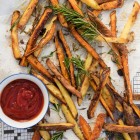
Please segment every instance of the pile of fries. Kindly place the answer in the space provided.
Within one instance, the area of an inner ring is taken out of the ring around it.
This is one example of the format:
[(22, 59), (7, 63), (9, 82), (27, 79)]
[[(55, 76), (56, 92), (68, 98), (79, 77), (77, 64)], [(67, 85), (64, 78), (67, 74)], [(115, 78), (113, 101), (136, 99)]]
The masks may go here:
[[(134, 34), (131, 29), (135, 22), (140, 8), (139, 3), (135, 1), (130, 15), (119, 37), (117, 35), (117, 26), (116, 28), (117, 21), (116, 10), (110, 11), (110, 29), (100, 20), (99, 15), (107, 10), (121, 8), (126, 1), (122, 0), (67, 0), (65, 6), (59, 4), (58, 0), (50, 0), (50, 6), (46, 6), (42, 14), (35, 18), (29, 39), (26, 45), (26, 49), (23, 55), (21, 55), (18, 34), (19, 31), (23, 31), (27, 23), (33, 14), (36, 8), (39, 4), (39, 0), (31, 0), (25, 11), (20, 17), (20, 11), (14, 11), (12, 16), (11, 25), (11, 34), (13, 54), (15, 59), (19, 60), (19, 65), (24, 67), (31, 66), (31, 73), (42, 81), (46, 86), (50, 94), (50, 102), (53, 104), (59, 104), (67, 122), (61, 123), (49, 123), (43, 120), (36, 125), (34, 134), (32, 139), (35, 140), (42, 138), (46, 140), (57, 140), (63, 137), (55, 137), (50, 133), (53, 131), (61, 131), (69, 129), (72, 129), (73, 131), (80, 140), (95, 140), (99, 138), (103, 128), (106, 131), (120, 132), (125, 140), (138, 140), (137, 132), (140, 132), (140, 126), (136, 126), (135, 120), (136, 122), (135, 116), (140, 117), (140, 110), (133, 102), (133, 98), (139, 100), (139, 95), (133, 95), (132, 90), (129, 73), (127, 43), (131, 41)], [(92, 39), (99, 42), (106, 42), (109, 47), (111, 47), (111, 51), (114, 62), (115, 61), (119, 71), (123, 74), (126, 94), (122, 97), (115, 89), (111, 82), (110, 73), (110, 68), (106, 65), (104, 61), (96, 51), (90, 44), (87, 39), (88, 33), (90, 37), (94, 36)], [(71, 98), (71, 94), (77, 97), (77, 102), (80, 107), (88, 91), (91, 86), (94, 92), (93, 97), (87, 111), (87, 115), (89, 119), (93, 118), (99, 102), (100, 102), (106, 111), (106, 114), (101, 113), (97, 116), (93, 131), (87, 121), (82, 116), (78, 116), (78, 111), (75, 104)], [(71, 34), (88, 53), (84, 64), (78, 57), (78, 60), (72, 56), (72, 53), (65, 37), (62, 27), (71, 33)], [(53, 38), (60, 67), (60, 69), (56, 66), (50, 58), (46, 58), (46, 64), (49, 70), (44, 67), (42, 63), (38, 59), (43, 49)], [(75, 74), (75, 70), (78, 65), (82, 73), (80, 76), (81, 81), (78, 85)], [(114, 114), (116, 111), (123, 114), (117, 119)], [(83, 5), (87, 7), (86, 14), (83, 10)], [(106, 122), (106, 117), (110, 117), (110, 122)], [(45, 30), (40, 40), (40, 35), (45, 28)], [(49, 24), (46, 27), (47, 20), (50, 20)], [(88, 28), (85, 27), (89, 26), (89, 32), (87, 33)], [(80, 23), (82, 27), (77, 27)], [(74, 19), (72, 16), (79, 17)], [(68, 16), (67, 13), (71, 13)]]

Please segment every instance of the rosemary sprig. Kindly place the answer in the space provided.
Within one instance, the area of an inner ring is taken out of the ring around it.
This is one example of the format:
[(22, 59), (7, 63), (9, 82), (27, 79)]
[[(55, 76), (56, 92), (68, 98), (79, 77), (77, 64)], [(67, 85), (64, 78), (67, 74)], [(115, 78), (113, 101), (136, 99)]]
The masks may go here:
[(44, 56), (41, 57), (41, 61), (43, 61), (43, 60), (53, 56), (53, 55), (56, 51), (57, 50), (53, 51), (49, 54), (50, 55)]
[(57, 7), (53, 7), (53, 11), (54, 9), (55, 14), (62, 13), (65, 17), (66, 21), (70, 23), (75, 26), (76, 30), (77, 29), (81, 31), (79, 32), (83, 34), (81, 35), (87, 39), (92, 40), (100, 34), (98, 30), (97, 29), (95, 24), (90, 22), (91, 21), (87, 21), (85, 17), (80, 15), (80, 14), (73, 10), (66, 7), (62, 5), (62, 6)]
[(19, 22), (21, 17), (17, 18), (16, 20), (12, 25), (10, 29), (11, 32), (12, 30)]
[(51, 140), (62, 140), (64, 133), (64, 131), (60, 131), (60, 132), (53, 133)]

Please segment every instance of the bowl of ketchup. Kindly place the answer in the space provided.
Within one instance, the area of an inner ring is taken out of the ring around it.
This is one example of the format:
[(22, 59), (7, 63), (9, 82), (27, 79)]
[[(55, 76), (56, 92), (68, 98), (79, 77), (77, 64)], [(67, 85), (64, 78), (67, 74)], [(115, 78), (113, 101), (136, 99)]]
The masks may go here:
[(36, 124), (43, 118), (46, 113), (48, 108), (49, 102), (48, 92), (44, 84), (37, 78), (32, 75), (28, 74), (21, 73), (19, 74), (15, 74), (8, 77), (3, 80), (0, 84), (0, 119), (7, 124), (13, 127), (20, 128), (25, 128), (30, 127)]

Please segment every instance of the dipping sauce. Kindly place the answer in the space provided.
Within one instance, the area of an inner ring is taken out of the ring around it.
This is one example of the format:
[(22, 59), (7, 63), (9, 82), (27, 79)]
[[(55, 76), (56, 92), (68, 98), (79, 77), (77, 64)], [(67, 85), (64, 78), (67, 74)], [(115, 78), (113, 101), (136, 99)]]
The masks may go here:
[(9, 83), (3, 90), (1, 96), (1, 106), (4, 113), (9, 117), (14, 120), (22, 121), (25, 120), (30, 120), (36, 117), (41, 111), (43, 107), (44, 101), (43, 95), (41, 90), (34, 82), (24, 79), (18, 79)]

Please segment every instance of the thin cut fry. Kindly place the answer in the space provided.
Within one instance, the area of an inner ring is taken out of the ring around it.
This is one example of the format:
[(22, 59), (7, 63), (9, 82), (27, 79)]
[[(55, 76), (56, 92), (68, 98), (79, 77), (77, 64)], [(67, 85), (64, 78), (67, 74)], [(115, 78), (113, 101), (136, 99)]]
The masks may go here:
[(107, 122), (104, 126), (104, 129), (108, 131), (114, 132), (125, 133), (138, 133), (136, 132), (140, 133), (140, 126), (129, 126), (125, 125), (121, 126), (123, 125), (119, 125), (108, 123)]
[[(68, 26), (68, 25), (63, 15), (62, 14), (58, 14), (58, 18), (60, 23), (62, 26), (67, 28)], [(51, 2), (53, 6), (59, 6), (59, 4), (58, 0), (50, 0), (50, 2)]]
[(57, 69), (51, 61), (52, 60), (48, 59), (47, 60), (46, 62), (48, 66), (58, 79), (59, 81), (60, 79), (60, 81), (66, 89), (68, 89), (71, 93), (76, 95), (77, 97), (81, 98), (81, 93), (73, 87), (71, 85), (58, 71)]
[(90, 126), (84, 118), (80, 115), (79, 118), (79, 125), (82, 132), (86, 140), (90, 140), (89, 139), (92, 133), (91, 132), (91, 127)]
[[(59, 37), (66, 52), (68, 58), (71, 59), (72, 58), (72, 54), (68, 45), (65, 38), (63, 33), (62, 30), (58, 30), (60, 31), (57, 33), (59, 33)], [(69, 67), (70, 73), (71, 82), (72, 86), (76, 87), (75, 82), (76, 84), (74, 74), (74, 68), (73, 63), (70, 63), (70, 69)]]
[(134, 103), (132, 104), (131, 105), (131, 106), (139, 118), (140, 118), (140, 110)]
[(54, 130), (52, 131), (56, 130), (60, 130), (58, 131), (65, 130), (66, 130), (74, 128), (75, 125), (71, 123), (44, 123), (36, 125), (41, 128), (45, 128), (47, 130), (51, 131)]
[(70, 82), (69, 75), (66, 67), (64, 61), (65, 61), (65, 57), (62, 47), (60, 45), (57, 37), (55, 37), (55, 44), (57, 55), (59, 62), (61, 70), (61, 72), (63, 76), (66, 80)]
[(94, 128), (92, 132), (92, 134), (89, 140), (95, 140), (99, 137), (102, 130), (103, 125), (105, 121), (106, 115), (102, 113), (98, 115), (96, 121)]
[[(20, 52), (18, 40), (18, 29), (17, 25), (15, 25), (13, 24), (17, 24), (16, 23), (20, 16), (20, 12), (18, 11), (14, 11), (12, 17), (11, 24), (11, 33), (12, 47), (13, 52), (15, 59), (20, 59), (22, 57)], [(12, 26), (13, 26), (15, 27), (12, 28)]]
[(140, 99), (140, 94), (135, 94), (137, 93), (133, 94), (133, 100), (139, 101)]
[(36, 42), (38, 37), (41, 30), (44, 26), (48, 18), (50, 13), (52, 13), (52, 9), (49, 8), (45, 10), (42, 15), (38, 23), (33, 31), (33, 32), (28, 41), (24, 55), (22, 58), (21, 62), (20, 63), (21, 66), (27, 66), (26, 57), (25, 56), (34, 46)]
[(21, 18), (20, 19), (20, 20), (18, 24), (18, 28), (20, 28), (22, 30), (25, 26), (32, 14), (34, 9), (36, 6), (38, 2), (38, 0), (31, 0), (29, 4), (23, 14)]
[(41, 139), (40, 135), (38, 130), (36, 130), (33, 135), (32, 140), (37, 140)]
[[(128, 133), (122, 133), (123, 136), (125, 140), (131, 140), (131, 138)], [(124, 123), (120, 118), (118, 121), (119, 126), (120, 125), (124, 125)]]
[(83, 13), (79, 7), (77, 1), (75, 0), (68, 0), (71, 5), (73, 9), (81, 15), (84, 16)]
[(99, 17), (99, 15), (100, 15), (102, 11), (100, 10), (93, 10), (92, 13), (95, 17)]
[(121, 104), (117, 99), (115, 102), (115, 105), (118, 110), (118, 111), (123, 112), (123, 108)]
[(120, 36), (120, 38), (122, 38), (126, 39), (127, 38), (131, 28), (135, 22), (137, 18), (138, 12), (139, 14), (140, 7), (139, 3), (135, 1), (133, 7), (133, 9), (129, 17), (127, 22), (126, 23), (122, 32)]
[[(66, 104), (66, 102), (63, 97), (60, 91), (54, 84), (50, 82), (42, 76), (33, 71), (32, 70), (32, 74), (42, 81), (46, 86), (47, 88), (53, 96), (63, 103)], [(53, 99), (55, 103), (56, 102), (58, 102), (54, 99)], [(52, 98), (54, 97), (50, 97)]]
[(33, 68), (37, 70), (47, 77), (48, 79), (52, 80), (52, 77), (48, 71), (37, 59), (38, 58), (33, 57), (35, 56), (30, 55), (27, 59), (30, 64)]
[(55, 78), (54, 79), (55, 83), (56, 83), (60, 90), (62, 94), (62, 95), (64, 98), (68, 106), (70, 111), (71, 111), (71, 115), (72, 114), (74, 118), (76, 118), (78, 114), (78, 112), (75, 105), (70, 96), (68, 92), (59, 81)]
[(80, 140), (84, 140), (83, 134), (82, 133), (76, 121), (71, 114), (66, 105), (62, 104), (61, 107), (63, 113), (67, 121), (67, 122), (71, 123), (75, 125), (73, 129), (73, 130), (76, 135)]

